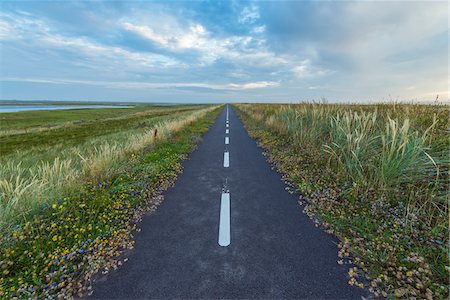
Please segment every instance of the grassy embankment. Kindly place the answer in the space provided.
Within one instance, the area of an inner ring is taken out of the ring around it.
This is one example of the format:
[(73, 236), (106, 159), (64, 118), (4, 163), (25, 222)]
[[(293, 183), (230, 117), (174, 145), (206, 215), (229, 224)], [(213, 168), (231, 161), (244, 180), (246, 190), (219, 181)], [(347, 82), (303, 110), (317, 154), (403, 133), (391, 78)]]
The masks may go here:
[(156, 107), (142, 105), (132, 109), (90, 109), (47, 111), (29, 111), (17, 113), (6, 113), (0, 114), (1, 125), (0, 136), (0, 228), (28, 213), (51, 199), (58, 197), (74, 188), (87, 177), (108, 176), (108, 168), (114, 167), (115, 162), (120, 161), (123, 154), (141, 147), (157, 124), (185, 117), (203, 106), (190, 106)]
[(375, 294), (392, 297), (447, 298), (449, 273), (448, 260), (448, 192), (450, 139), (448, 133), (448, 106), (402, 105), (329, 105), (311, 104), (289, 105), (242, 105), (237, 106), (240, 115), (251, 133), (267, 152), (269, 158), (287, 178), (292, 189), (301, 192), (300, 204), (307, 204), (304, 212), (324, 226), (328, 232), (337, 235), (341, 240), (338, 264), (354, 263), (358, 267), (349, 269), (349, 284), (367, 288)]
[[(145, 211), (153, 210), (161, 200), (160, 192), (170, 186), (181, 169), (181, 161), (194, 146), (218, 114), (218, 109), (211, 107), (188, 107), (180, 106), (167, 108), (138, 108), (139, 112), (129, 112), (125, 115), (108, 115), (108, 119), (98, 120), (93, 118), (85, 123), (65, 124), (53, 130), (34, 130), (31, 135), (44, 133), (49, 136), (43, 143), (25, 151), (28, 156), (20, 151), (2, 157), (6, 162), (24, 159), (25, 163), (14, 169), (11, 163), (2, 164), (1, 199), (2, 222), (0, 245), (0, 297), (46, 297), (58, 294), (62, 296), (85, 292), (86, 283), (98, 270), (115, 268), (122, 263), (116, 259), (122, 250), (131, 248), (133, 243), (132, 234), (136, 222)], [(91, 135), (83, 134), (77, 145), (73, 139), (76, 135), (70, 133), (90, 131)], [(85, 119), (99, 112), (84, 111), (70, 113), (81, 113)], [(34, 154), (43, 159), (32, 164)], [(60, 143), (53, 143), (58, 136)], [(65, 115), (61, 110), (56, 113)]]

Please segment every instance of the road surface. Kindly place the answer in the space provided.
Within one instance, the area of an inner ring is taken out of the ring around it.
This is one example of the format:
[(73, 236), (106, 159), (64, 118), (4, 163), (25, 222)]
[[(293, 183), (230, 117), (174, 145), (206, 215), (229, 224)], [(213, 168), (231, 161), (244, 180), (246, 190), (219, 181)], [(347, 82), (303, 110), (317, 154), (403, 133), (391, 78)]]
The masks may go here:
[(179, 177), (174, 187), (166, 192), (164, 201), (154, 213), (145, 217), (140, 224), (141, 232), (136, 235), (135, 249), (127, 255), (128, 261), (117, 270), (97, 279), (94, 283), (91, 298), (140, 298), (210, 298), (263, 298), (267, 299), (282, 298), (316, 298), (360, 299), (365, 291), (347, 285), (347, 267), (338, 265), (336, 240), (315, 226), (298, 205), (298, 196), (287, 193), (280, 175), (272, 169), (263, 156), (262, 151), (248, 134), (231, 107), (226, 107), (204, 137), (197, 150), (192, 153), (184, 164), (184, 171)]

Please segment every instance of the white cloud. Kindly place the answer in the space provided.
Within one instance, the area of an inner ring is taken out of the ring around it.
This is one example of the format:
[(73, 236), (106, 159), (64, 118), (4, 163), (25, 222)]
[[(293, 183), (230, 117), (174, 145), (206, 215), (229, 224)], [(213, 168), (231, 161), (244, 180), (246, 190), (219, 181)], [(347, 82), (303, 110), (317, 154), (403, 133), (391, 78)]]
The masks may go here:
[(0, 20), (0, 39), (5, 40), (9, 39), (14, 38), (14, 31), (12, 27), (8, 22)]
[[(341, 32), (343, 38), (338, 41), (334, 40), (324, 46), (351, 63), (353, 68), (343, 70), (348, 78), (347, 82), (353, 87), (356, 82), (359, 88), (355, 93), (361, 93), (364, 89), (368, 95), (381, 95), (396, 94), (399, 98), (430, 97), (432, 89), (438, 91), (448, 86), (448, 54), (448, 5), (445, 1), (439, 2), (422, 2), (422, 1), (403, 3), (397, 1), (384, 3), (358, 2), (349, 2), (345, 7), (335, 28), (337, 32)], [(415, 86), (415, 89), (405, 89), (404, 86)]]
[[(159, 54), (145, 51), (135, 51), (114, 45), (105, 45), (83, 36), (70, 36), (58, 32), (56, 28), (51, 26), (44, 20), (29, 14), (11, 14), (6, 17), (4, 22), (7, 29), (7, 35), (16, 36), (18, 47), (29, 47), (33, 49), (34, 57), (45, 55), (46, 59), (55, 59), (69, 66), (94, 70), (106, 78), (125, 78), (131, 75), (138, 79), (142, 73), (157, 72), (168, 74), (174, 79), (175, 83), (152, 83), (128, 81), (83, 81), (46, 79), (34, 80), (33, 82), (60, 84), (76, 83), (90, 85), (99, 85), (110, 88), (159, 88), (182, 87), (205, 88), (210, 89), (241, 90), (263, 88), (278, 86), (279, 82), (266, 80), (272, 76), (268, 73), (257, 81), (238, 83), (221, 84), (196, 82), (192, 83), (177, 83), (177, 78), (185, 78), (185, 74), (172, 74), (167, 68), (175, 67), (187, 69), (211, 65), (219, 59), (226, 61), (234, 65), (231, 71), (235, 68), (242, 70), (249, 75), (239, 80), (253, 78), (256, 68), (267, 68), (280, 67), (284, 68), (289, 65), (290, 59), (278, 55), (268, 50), (264, 39), (250, 36), (215, 36), (199, 23), (191, 22), (188, 26), (184, 26), (179, 19), (168, 16), (169, 23), (160, 22), (151, 26), (145, 23), (130, 22), (121, 18), (117, 24), (121, 28), (134, 33), (148, 40), (169, 51), (167, 55)], [(189, 61), (183, 62), (180, 53), (187, 51), (200, 54), (196, 62), (189, 53)], [(87, 72), (86, 76), (74, 76), (78, 78), (89, 78), (92, 74)], [(71, 59), (67, 61), (68, 52)]]
[(123, 22), (122, 27), (127, 30), (134, 33), (155, 43), (161, 47), (176, 51), (186, 49), (201, 49), (206, 43), (206, 30), (202, 25), (196, 24), (189, 27), (187, 31), (184, 31), (179, 28), (173, 28), (168, 32), (157, 30), (161, 34), (156, 33), (154, 29), (149, 26), (143, 25), (137, 25), (127, 22)]
[(252, 28), (251, 32), (254, 34), (261, 34), (265, 32), (266, 30), (266, 26), (264, 25), (260, 25), (262, 26), (256, 26)]
[(27, 13), (13, 14), (0, 14), (0, 38), (25, 43), (30, 47), (34, 46), (36, 50), (43, 49), (48, 53), (53, 50), (62, 50), (72, 52), (78, 54), (84, 63), (86, 59), (90, 59), (90, 63), (105, 68), (105, 61), (110, 65), (118, 64), (128, 67), (159, 67), (182, 66), (183, 64), (175, 59), (159, 54), (144, 52), (131, 51), (117, 46), (103, 45), (93, 41), (85, 37), (74, 36), (65, 36), (58, 33), (48, 25), (45, 21)]
[(169, 42), (169, 38), (165, 36), (155, 33), (152, 28), (151, 28), (147, 26), (142, 26), (134, 25), (128, 22), (123, 22), (122, 24), (123, 28), (127, 30), (135, 33), (145, 38), (155, 42), (163, 46), (167, 46)]
[(30, 17), (22, 15), (22, 13), (14, 15), (0, 12), (0, 40), (15, 40), (23, 38), (23, 35), (32, 33), (35, 31), (45, 32), (48, 29), (40, 21)]
[(398, 54), (416, 52), (414, 48), (418, 50), (427, 46), (427, 41), (439, 34), (445, 33), (449, 29), (447, 12), (448, 6), (445, 1), (428, 3), (419, 1), (406, 4), (401, 1), (392, 1), (384, 3), (361, 1), (363, 2), (350, 2), (342, 6), (339, 19), (335, 19), (331, 24), (338, 35), (338, 39), (331, 38), (323, 46), (328, 48), (332, 47), (335, 52), (351, 58), (357, 63), (356, 65), (365, 71), (374, 67), (386, 65), (385, 59)]
[(66, 37), (56, 34), (51, 35), (47, 35), (40, 37), (39, 41), (43, 42), (52, 47), (74, 52), (81, 54), (85, 57), (97, 58), (102, 60), (109, 59), (110, 63), (115, 61), (122, 64), (137, 64), (142, 67), (150, 67), (157, 66), (168, 67), (177, 65), (181, 65), (176, 60), (166, 56), (158, 54), (130, 51), (120, 47), (100, 45), (85, 38), (78, 38)]
[[(286, 65), (289, 60), (266, 49), (266, 39), (252, 37), (247, 35), (241, 36), (215, 37), (205, 28), (200, 24), (195, 24), (185, 28), (179, 23), (172, 21), (170, 27), (154, 24), (153, 27), (149, 25), (139, 25), (128, 22), (122, 22), (121, 26), (128, 31), (132, 32), (156, 44), (160, 47), (175, 52), (179, 52), (191, 50), (199, 53), (200, 57), (199, 61), (200, 65), (208, 65), (212, 64), (219, 59), (223, 59), (241, 65), (246, 65), (250, 67), (265, 67)], [(265, 26), (258, 26), (256, 30), (260, 32), (265, 30)]]
[(259, 9), (257, 6), (254, 5), (250, 6), (244, 7), (238, 19), (239, 23), (246, 24), (252, 24), (256, 22), (260, 17)]
[(303, 78), (321, 76), (327, 75), (331, 73), (333, 73), (329, 70), (313, 66), (310, 60), (306, 59), (306, 60), (301, 61), (298, 65), (292, 68), (291, 70), (297, 78)]
[(277, 87), (280, 85), (279, 82), (259, 81), (261, 82), (253, 82), (241, 84), (230, 84), (227, 86), (231, 89), (253, 89), (262, 88), (273, 87)]
[(279, 86), (279, 82), (262, 81), (242, 83), (213, 83), (191, 82), (167, 83), (146, 82), (116, 81), (103, 81), (81, 80), (71, 79), (49, 78), (30, 78), (10, 77), (1, 78), (1, 81), (8, 82), (25, 82), (36, 83), (59, 84), (80, 84), (98, 86), (109, 88), (120, 89), (124, 88), (127, 89), (176, 88), (203, 88), (217, 90), (243, 90), (265, 88), (275, 87)]
[[(435, 93), (449, 95), (444, 91), (448, 85), (448, 3), (444, 1), (417, 2), (391, 1), (367, 1), (338, 3), (322, 2), (311, 5), (299, 1), (233, 3), (223, 20), (218, 19), (212, 27), (208, 27), (210, 10), (194, 11), (190, 3), (136, 3), (132, 1), (118, 8), (108, 2), (90, 9), (88, 5), (74, 5), (70, 2), (64, 4), (74, 15), (66, 19), (60, 10), (45, 10), (45, 6), (35, 5), (29, 7), (21, 1), (14, 4), (10, 3), (0, 13), (0, 36), (2, 51), (2, 74), (6, 77), (29, 77), (36, 82), (41, 82), (43, 94), (47, 93), (46, 84), (83, 84), (111, 88), (111, 95), (117, 95), (120, 89), (141, 89), (140, 93), (145, 94), (145, 89), (198, 88), (236, 90), (225, 95), (238, 95), (239, 90), (262, 88), (264, 93), (252, 91), (251, 95), (273, 95), (283, 90), (283, 96), (317, 95), (328, 92), (327, 97), (377, 97), (396, 94), (409, 99), (415, 96), (435, 98)], [(7, 89), (12, 96), (30, 93), (12, 83)], [(45, 77), (95, 79), (100, 81), (49, 79)], [(283, 83), (283, 89), (270, 89)], [(150, 42), (137, 41), (137, 36)], [(30, 8), (34, 13), (22, 11)], [(236, 24), (230, 24), (230, 17), (234, 20)]]

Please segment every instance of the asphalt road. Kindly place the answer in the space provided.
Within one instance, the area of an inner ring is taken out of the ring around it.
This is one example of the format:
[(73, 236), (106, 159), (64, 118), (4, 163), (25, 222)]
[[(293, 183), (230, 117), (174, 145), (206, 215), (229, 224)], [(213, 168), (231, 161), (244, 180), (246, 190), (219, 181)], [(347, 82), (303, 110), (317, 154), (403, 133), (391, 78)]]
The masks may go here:
[[(155, 213), (145, 217), (140, 224), (141, 232), (136, 235), (135, 249), (127, 254), (128, 260), (122, 267), (94, 281), (92, 298), (124, 298), (128, 299), (145, 298), (197, 298), (263, 298), (267, 299), (292, 298), (309, 298), (359, 299), (366, 294), (363, 290), (351, 287), (346, 283), (348, 267), (338, 265), (336, 240), (315, 226), (311, 220), (305, 215), (297, 202), (299, 196), (287, 193), (280, 175), (271, 169), (254, 140), (250, 137), (234, 112), (229, 106), (229, 127), (226, 127), (226, 108), (220, 115), (215, 123), (205, 135), (197, 150), (193, 152), (184, 164), (184, 171), (178, 179), (175, 186), (166, 192), (164, 201)], [(229, 151), (229, 167), (224, 167), (224, 151)], [(224, 144), (227, 135), (229, 144)]]

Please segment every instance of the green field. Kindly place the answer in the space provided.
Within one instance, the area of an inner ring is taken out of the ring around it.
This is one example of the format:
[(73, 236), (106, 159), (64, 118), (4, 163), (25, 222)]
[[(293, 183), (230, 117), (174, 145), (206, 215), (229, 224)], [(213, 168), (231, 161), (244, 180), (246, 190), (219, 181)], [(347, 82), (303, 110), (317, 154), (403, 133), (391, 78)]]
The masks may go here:
[(448, 298), (448, 262), (448, 225), (449, 152), (450, 148), (448, 105), (330, 105), (324, 104), (268, 105), (243, 104), (236, 106), (248, 129), (266, 151), (270, 160), (288, 177), (291, 188), (303, 194), (300, 200), (309, 216), (340, 238), (340, 265), (353, 259), (358, 268), (349, 270), (350, 285), (365, 286), (376, 295), (403, 298)]
[(120, 161), (123, 154), (144, 147), (146, 142), (139, 140), (147, 137), (149, 143), (154, 129), (161, 124), (173, 121), (181, 120), (206, 107), (200, 105), (166, 106), (138, 105), (133, 108), (76, 109), (47, 111), (28, 111), (0, 114), (1, 121), (0, 140), (0, 165), (0, 227), (5, 226), (29, 213), (49, 200), (60, 196), (77, 187), (85, 178), (107, 176), (109, 168), (113, 168), (115, 163)]
[(126, 131), (130, 133), (149, 128), (164, 116), (175, 115), (201, 108), (201, 106), (159, 106), (141, 105), (134, 108), (76, 109), (50, 111), (26, 111), (14, 113), (0, 113), (1, 128), (0, 135), (2, 145), (0, 152), (1, 157), (17, 151), (21, 152), (25, 149), (34, 148), (33, 152), (39, 149), (46, 152), (50, 146), (63, 145), (64, 147), (78, 145), (94, 138)]

